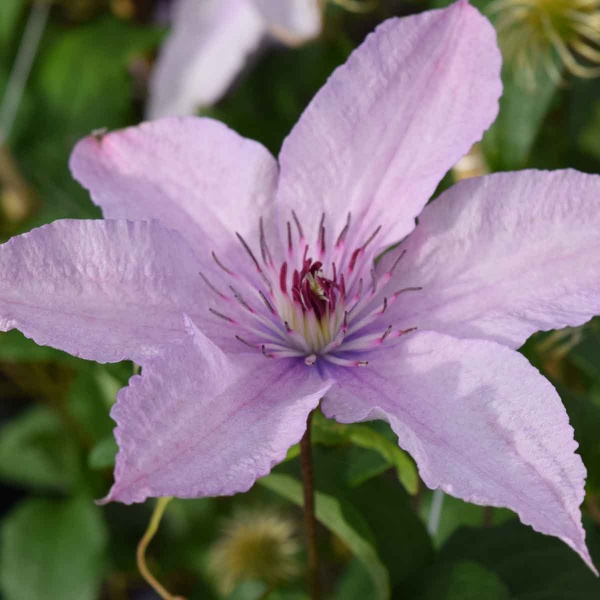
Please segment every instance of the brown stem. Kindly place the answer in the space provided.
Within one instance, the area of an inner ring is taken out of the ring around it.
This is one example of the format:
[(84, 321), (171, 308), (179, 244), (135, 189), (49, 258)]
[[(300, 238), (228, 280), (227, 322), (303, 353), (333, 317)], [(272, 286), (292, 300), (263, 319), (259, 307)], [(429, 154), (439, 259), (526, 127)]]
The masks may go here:
[(303, 487), (304, 511), (309, 569), (309, 581), (311, 600), (320, 600), (320, 587), (318, 561), (317, 538), (315, 512), (315, 503), (311, 443), (311, 429), (312, 413), (308, 415), (306, 431), (300, 443), (300, 457)]

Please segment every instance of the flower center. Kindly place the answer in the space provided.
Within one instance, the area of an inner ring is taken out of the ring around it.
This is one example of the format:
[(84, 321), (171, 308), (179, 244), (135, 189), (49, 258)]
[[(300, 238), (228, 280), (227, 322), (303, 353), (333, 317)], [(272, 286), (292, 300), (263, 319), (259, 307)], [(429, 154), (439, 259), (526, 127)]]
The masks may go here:
[(422, 288), (405, 288), (388, 295), (385, 288), (403, 254), (399, 256), (389, 270), (377, 276), (374, 267), (375, 251), (369, 247), (380, 231), (380, 227), (352, 250), (346, 245), (350, 224), (350, 215), (335, 242), (328, 245), (323, 214), (314, 246), (316, 256), (312, 256), (301, 225), (296, 215), (292, 213), (297, 235), (293, 235), (291, 223), (287, 222), (287, 246), (284, 259), (277, 265), (267, 243), (262, 218), (259, 223), (261, 262), (255, 255), (247, 242), (240, 234), (236, 234), (253, 270), (235, 273), (212, 252), (215, 263), (230, 281), (229, 288), (233, 295), (224, 294), (202, 273), (203, 280), (220, 299), (219, 309), (208, 309), (216, 316), (228, 322), (235, 330), (235, 337), (248, 347), (260, 350), (266, 358), (301, 358), (309, 367), (321, 360), (343, 366), (367, 366), (365, 354), (392, 338), (402, 336), (415, 328), (394, 331), (391, 324), (384, 322), (388, 305), (402, 293)]

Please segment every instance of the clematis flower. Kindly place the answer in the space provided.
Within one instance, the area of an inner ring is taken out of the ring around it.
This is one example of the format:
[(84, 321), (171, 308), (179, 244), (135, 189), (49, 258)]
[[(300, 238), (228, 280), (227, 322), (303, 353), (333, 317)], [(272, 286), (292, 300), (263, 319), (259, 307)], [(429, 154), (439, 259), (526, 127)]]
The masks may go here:
[(296, 45), (315, 37), (321, 32), (321, 0), (215, 0), (178, 0), (173, 9), (173, 29), (160, 54), (151, 79), (147, 115), (152, 119), (161, 117), (193, 115), (199, 107), (212, 105), (220, 99), (246, 65), (252, 53), (256, 51), (265, 39), (274, 38), (288, 45)]
[(463, 181), (423, 208), (444, 174), (475, 143), (497, 115), (501, 60), (492, 26), (464, 0), (448, 8), (384, 22), (327, 81), (283, 144), (278, 163), (262, 146), (209, 119), (175, 117), (80, 141), (72, 154), (71, 170), (102, 208), (106, 220), (58, 221), (13, 239), (0, 248), (0, 328), (16, 328), (37, 341), (98, 362), (133, 359), (144, 367), (120, 393), (112, 412), (119, 446), (114, 484), (105, 501), (140, 502), (151, 496), (202, 497), (243, 492), (272, 468), (303, 435), (308, 414), (321, 402), (324, 414), (343, 423), (384, 418), (398, 435), (399, 444), (414, 456), (424, 483), (472, 503), (509, 507), (537, 531), (561, 538), (591, 566), (580, 515), (586, 473), (564, 408), (553, 386), (515, 350), (535, 331), (579, 325), (600, 312), (600, 177), (571, 171), (501, 173)]

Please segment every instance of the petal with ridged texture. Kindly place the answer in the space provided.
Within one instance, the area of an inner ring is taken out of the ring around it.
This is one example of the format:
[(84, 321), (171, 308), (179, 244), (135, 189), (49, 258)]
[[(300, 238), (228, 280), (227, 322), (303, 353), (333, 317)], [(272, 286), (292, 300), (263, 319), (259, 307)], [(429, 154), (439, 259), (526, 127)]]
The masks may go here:
[(416, 326), (460, 337), (489, 339), (517, 348), (534, 332), (582, 324), (600, 312), (600, 176), (565, 170), (552, 172), (528, 171), (495, 174), (458, 183), (425, 209), (419, 219), (419, 226), (397, 250), (384, 258), (378, 268), (383, 272), (399, 252), (407, 251), (398, 264), (388, 289), (422, 286), (424, 290), (400, 297), (390, 308), (390, 316), (400, 326)]
[(278, 170), (275, 160), (263, 146), (256, 142), (243, 138), (218, 121), (204, 118), (189, 117), (165, 119), (98, 136), (89, 136), (78, 143), (71, 157), (70, 166), (74, 177), (90, 191), (93, 201), (102, 207), (104, 218), (140, 220), (157, 219), (166, 226), (179, 231), (205, 257), (211, 249), (222, 252), (235, 241), (234, 231), (250, 236), (257, 230), (259, 216), (269, 214)]
[(205, 318), (218, 336), (218, 329), (199, 300), (207, 293), (198, 275), (196, 256), (181, 236), (155, 222), (140, 222), (89, 220), (63, 220), (46, 225), (14, 238), (0, 246), (0, 329), (4, 331), (16, 328), (42, 345), (48, 345), (81, 357), (102, 362), (111, 362), (129, 359), (140, 361), (156, 352), (157, 347), (183, 336), (182, 311)]
[(150, 81), (150, 93), (147, 115), (150, 119), (172, 116), (194, 115), (198, 108), (212, 105), (220, 99), (246, 65), (250, 56), (258, 47), (266, 32), (266, 22), (251, 0), (178, 0), (174, 13), (172, 30), (161, 50)]
[(170, 346), (163, 355), (146, 363), (141, 376), (135, 376), (119, 394), (112, 415), (118, 425), (115, 434), (120, 448), (115, 468), (115, 483), (105, 501), (138, 502), (157, 496), (197, 497), (227, 495), (248, 490), (257, 478), (265, 475), (284, 458), (288, 449), (300, 440), (305, 430), (308, 415), (331, 385), (319, 376), (317, 370), (305, 366), (302, 361), (272, 360), (252, 354), (232, 359), (225, 355), (188, 321), (189, 337), (183, 343)]
[(278, 191), (278, 204), (281, 208), (281, 220), (286, 221), (292, 208), (299, 214), (305, 230), (317, 232), (321, 211), (328, 214), (328, 228), (339, 234), (349, 210), (363, 232), (382, 226), (378, 239), (381, 244), (397, 242), (414, 228), (414, 220), (448, 169), (479, 139), (495, 118), (501, 91), (500, 68), (501, 60), (493, 27), (479, 12), (462, 0), (447, 9), (431, 11), (401, 19), (390, 19), (380, 25), (332, 76), (312, 101), (284, 143), (280, 155), (281, 175)]
[(490, 341), (459, 339), (431, 332), (410, 334), (397, 347), (373, 355), (368, 367), (331, 374), (339, 381), (329, 392), (323, 403), (324, 414), (345, 423), (381, 418), (387, 420), (397, 435), (401, 447), (411, 453), (418, 465), (421, 478), (431, 488), (439, 487), (449, 494), (477, 504), (507, 507), (518, 513), (522, 521), (540, 532), (558, 537), (574, 549), (593, 569), (586, 545), (579, 507), (583, 499), (586, 472), (580, 457), (574, 452), (577, 446), (567, 414), (555, 389), (524, 357), (513, 350)]

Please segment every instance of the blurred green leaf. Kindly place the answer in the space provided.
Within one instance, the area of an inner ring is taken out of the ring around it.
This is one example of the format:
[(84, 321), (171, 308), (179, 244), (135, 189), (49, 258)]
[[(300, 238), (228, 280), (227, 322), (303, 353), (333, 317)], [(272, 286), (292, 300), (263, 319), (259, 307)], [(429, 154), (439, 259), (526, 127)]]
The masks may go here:
[[(504, 582), (515, 600), (580, 600), (600, 597), (600, 581), (573, 550), (556, 538), (536, 533), (532, 529), (514, 520), (491, 528), (463, 528), (453, 535), (441, 551), (440, 560), (445, 562), (472, 561), (479, 563), (494, 573)], [(588, 546), (597, 562), (599, 546), (598, 534), (592, 529), (588, 529)]]
[(0, 60), (7, 57), (9, 48), (12, 42), (17, 29), (18, 22), (25, 7), (25, 0), (0, 0)]
[(99, 442), (108, 437), (112, 437), (112, 432), (115, 424), (109, 415), (110, 408), (114, 403), (117, 392), (123, 386), (123, 382), (108, 370), (107, 366), (94, 363), (84, 363), (83, 367), (78, 371), (69, 391), (68, 406), (70, 414), (78, 421), (81, 426), (91, 438), (93, 442)]
[(429, 569), (425, 572), (419, 585), (409, 596), (415, 600), (511, 600), (512, 597), (508, 589), (498, 576), (478, 563), (469, 561), (462, 561), (454, 563), (438, 565)]
[(577, 394), (567, 389), (563, 386), (556, 386), (559, 392), (569, 416), (570, 421), (575, 431), (575, 438), (579, 445), (578, 451), (587, 469), (586, 487), (588, 491), (600, 492), (600, 393), (597, 389), (586, 395)]
[(160, 29), (137, 26), (132, 22), (106, 17), (78, 27), (59, 27), (52, 23), (49, 27), (37, 58), (28, 88), (28, 102), (20, 110), (17, 128), (19, 132), (14, 141), (14, 152), (28, 181), (35, 186), (42, 201), (40, 209), (26, 226), (28, 228), (60, 218), (92, 218), (101, 216), (99, 209), (92, 204), (86, 191), (73, 180), (68, 168), (69, 155), (77, 141), (98, 128), (117, 129), (131, 124), (137, 119), (134, 100), (134, 82), (129, 70), (135, 59), (154, 48), (164, 33)]
[(369, 597), (372, 590), (372, 582), (368, 572), (363, 565), (358, 559), (353, 559), (349, 564), (344, 574), (340, 579), (333, 595), (333, 600), (364, 600)]
[(77, 445), (56, 413), (45, 407), (35, 407), (12, 419), (0, 429), (0, 478), (22, 485), (38, 488), (47, 488), (61, 490), (66, 490), (72, 487), (80, 473)]
[[(486, 510), (491, 510), (491, 518), (492, 524), (499, 524), (514, 518), (514, 513), (507, 509), (484, 507), (466, 502), (448, 495), (444, 495), (440, 521), (433, 539), (435, 546), (439, 548), (458, 528), (466, 526), (483, 526)], [(427, 521), (433, 497), (433, 491), (424, 491), (419, 512), (424, 522)]]
[(17, 330), (12, 330), (8, 332), (0, 332), (0, 361), (7, 362), (17, 362), (21, 363), (30, 362), (40, 362), (53, 361), (68, 364), (79, 364), (79, 359), (76, 358), (63, 352), (47, 346), (40, 346)]
[[(317, 490), (316, 495), (316, 518), (343, 541), (363, 564), (370, 575), (374, 584), (373, 599), (387, 599), (390, 595), (389, 576), (372, 543), (364, 534), (370, 529), (353, 507), (342, 500)], [(301, 483), (291, 476), (277, 473), (272, 474), (258, 481), (260, 484), (299, 506), (303, 506), (303, 495)]]
[(540, 67), (535, 86), (528, 87), (523, 81), (517, 70), (509, 65), (503, 68), (502, 77), (504, 87), (497, 119), (483, 137), (482, 146), (488, 162), (492, 170), (504, 170), (519, 169), (526, 166), (532, 148), (544, 119), (548, 111), (557, 88), (557, 83)]
[[(415, 465), (412, 460), (404, 451), (400, 449), (396, 441), (392, 441), (376, 430), (371, 425), (363, 424), (340, 424), (325, 418), (322, 414), (317, 412), (314, 416), (313, 435), (314, 443), (331, 446), (349, 444), (376, 452), (386, 461), (389, 466), (395, 468), (399, 480), (410, 494), (416, 494), (418, 487), (418, 477)], [(354, 478), (355, 483), (360, 483), (365, 477), (358, 472), (358, 467), (355, 467)], [(373, 460), (368, 466), (372, 468), (374, 464)]]
[(76, 498), (68, 500), (26, 500), (3, 520), (0, 535), (0, 550), (2, 559), (0, 565), (0, 585), (6, 600), (97, 600), (105, 566), (104, 550), (106, 546), (106, 534), (100, 510), (89, 498)]
[(99, 470), (114, 467), (116, 455), (118, 451), (118, 446), (113, 436), (111, 435), (98, 442), (92, 449), (88, 457), (88, 465), (91, 469)]

